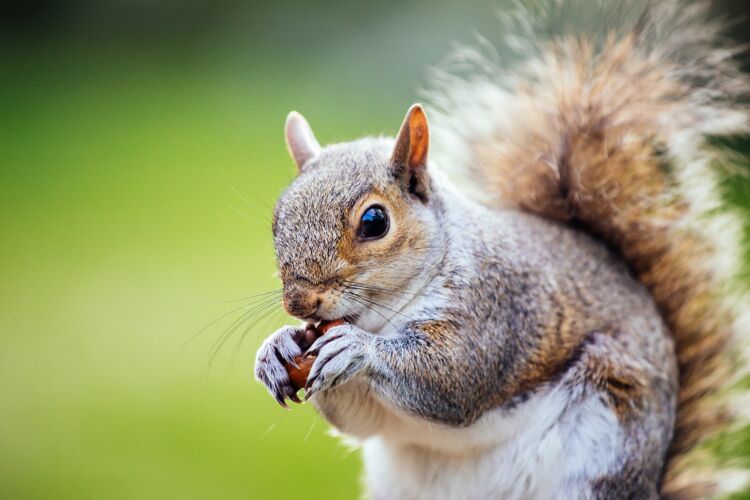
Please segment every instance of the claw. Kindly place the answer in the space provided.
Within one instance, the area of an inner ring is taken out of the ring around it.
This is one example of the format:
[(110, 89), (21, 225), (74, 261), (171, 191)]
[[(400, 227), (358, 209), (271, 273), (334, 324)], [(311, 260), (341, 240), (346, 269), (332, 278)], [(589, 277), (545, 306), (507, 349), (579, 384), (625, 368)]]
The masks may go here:
[(313, 376), (308, 378), (307, 382), (304, 389), (305, 389), (306, 394), (309, 392), (313, 384), (318, 378), (319, 374), (317, 374)]
[(304, 403), (303, 402), (296, 393), (297, 392), (290, 392), (292, 393), (288, 394), (289, 399), (298, 404)]
[(302, 353), (299, 349), (296, 351), (280, 348), (284, 346), (274, 346), (273, 350), (278, 360), (283, 364), (295, 364), (295, 357)]
[(316, 357), (324, 346), (342, 337), (345, 334), (339, 333), (338, 335), (332, 334), (327, 335), (321, 337), (313, 344), (314, 348), (309, 349), (304, 355), (305, 358), (310, 357)]
[(324, 358), (319, 358), (316, 363), (314, 367), (315, 372), (310, 375), (313, 375), (309, 377), (305, 388), (307, 390), (322, 374), (323, 370), (327, 364), (333, 360), (333, 359), (348, 348), (345, 346), (338, 350), (328, 355)]
[(275, 396), (276, 401), (280, 404), (279, 405), (288, 410), (290, 410), (289, 406), (286, 404), (285, 399), (281, 393), (277, 393)]
[(290, 366), (300, 369), (298, 356), (302, 354), (302, 349), (300, 343), (304, 334), (304, 330), (291, 327), (283, 327), (278, 330), (263, 343), (256, 356), (255, 376), (267, 389), (271, 395), (282, 408), (290, 409), (286, 399), (296, 403), (302, 402), (291, 383), (286, 366)]
[(304, 398), (305, 402), (306, 402), (318, 391), (306, 390)]
[(297, 360), (297, 356), (293, 356), (291, 359), (287, 360), (285, 360), (286, 364), (290, 365), (297, 369), (299, 369), (300, 368), (296, 360)]
[(292, 401), (296, 403), (303, 403), (300, 399), (297, 394), (297, 390), (292, 386), (287, 384), (286, 389), (286, 397), (287, 397)]

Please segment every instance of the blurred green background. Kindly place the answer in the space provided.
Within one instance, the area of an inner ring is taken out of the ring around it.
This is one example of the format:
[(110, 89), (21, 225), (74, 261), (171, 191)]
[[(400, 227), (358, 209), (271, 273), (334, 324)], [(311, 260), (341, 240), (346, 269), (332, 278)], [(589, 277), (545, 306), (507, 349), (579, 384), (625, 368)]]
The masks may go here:
[[(286, 113), (293, 108), (306, 114), (322, 143), (371, 134), (394, 134), (408, 105), (419, 98), (416, 91), (425, 84), (426, 67), (437, 64), (455, 42), (472, 41), (475, 31), (492, 37), (498, 33), (492, 13), (503, 1), (357, 3), (340, 1), (271, 3), (194, 0), (52, 0), (8, 3), (0, 7), (0, 358), (0, 498), (353, 498), (359, 495), (359, 457), (327, 434), (327, 425), (305, 406), (286, 413), (252, 379), (253, 354), (263, 338), (288, 320), (277, 303), (234, 331), (229, 330), (258, 293), (277, 289), (269, 221), (274, 200), (294, 176), (281, 134)], [(747, 182), (735, 178), (730, 184), (733, 201), (747, 203)], [(743, 8), (739, 2), (724, 2), (729, 13)]]

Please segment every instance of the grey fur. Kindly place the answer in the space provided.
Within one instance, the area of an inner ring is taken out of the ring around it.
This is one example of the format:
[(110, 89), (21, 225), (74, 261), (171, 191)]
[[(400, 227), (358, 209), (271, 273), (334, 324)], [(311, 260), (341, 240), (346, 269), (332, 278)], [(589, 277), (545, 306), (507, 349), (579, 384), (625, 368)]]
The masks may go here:
[[(405, 275), (431, 276), (420, 294), (443, 299), (403, 318), (394, 313), (389, 320), (398, 326), (398, 336), (383, 337), (352, 326), (335, 328), (314, 346), (321, 354), (313, 369), (312, 394), (333, 389), (356, 376), (368, 381), (368, 388), (383, 401), (426, 420), (457, 427), (469, 426), (486, 412), (501, 407), (512, 408), (531, 393), (561, 381), (571, 386), (571, 405), (593, 391), (605, 399), (612, 397), (587, 373), (587, 363), (600, 363), (593, 356), (602, 351), (623, 369), (633, 368), (646, 386), (630, 404), (637, 406), (624, 425), (626, 435), (619, 453), (621, 466), (607, 477), (627, 475), (641, 491), (657, 491), (661, 467), (670, 441), (675, 409), (676, 369), (672, 343), (648, 292), (630, 276), (627, 269), (602, 245), (571, 228), (516, 211), (494, 210), (472, 203), (454, 191), (442, 177), (435, 176), (430, 200), (426, 204), (404, 193), (413, 210), (429, 210), (437, 223), (411, 265), (403, 261), (415, 255), (391, 256), (411, 271)], [(349, 208), (365, 191), (397, 181), (390, 174), (388, 141), (367, 139), (326, 149), (315, 164), (305, 171), (279, 201), (274, 226), (275, 240), (285, 286), (294, 286), (295, 280), (332, 284), (336, 280), (339, 264), (336, 250)], [(557, 296), (566, 296), (568, 310), (575, 311), (575, 324), (569, 334), (580, 345), (553, 376), (545, 376), (535, 385), (518, 390), (512, 389), (528, 370), (540, 369), (532, 359), (562, 312)], [(281, 372), (278, 358), (259, 353), (258, 376), (273, 391), (285, 382), (273, 379)], [(614, 498), (611, 484), (601, 477), (597, 487), (608, 498)], [(370, 300), (383, 300), (374, 292)], [(623, 494), (629, 489), (619, 482)]]

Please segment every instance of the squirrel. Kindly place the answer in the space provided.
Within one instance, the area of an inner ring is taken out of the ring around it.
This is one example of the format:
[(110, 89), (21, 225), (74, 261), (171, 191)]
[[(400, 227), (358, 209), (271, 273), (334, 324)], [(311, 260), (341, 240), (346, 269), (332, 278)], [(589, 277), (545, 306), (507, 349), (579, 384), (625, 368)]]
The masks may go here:
[(278, 402), (300, 401), (285, 368), (299, 356), (315, 356), (304, 396), (338, 431), (362, 446), (367, 494), (374, 499), (573, 498), (705, 498), (743, 486), (744, 470), (724, 468), (713, 456), (706, 440), (744, 423), (733, 404), (741, 397), (734, 386), (744, 367), (742, 346), (750, 337), (745, 293), (731, 282), (739, 264), (739, 218), (721, 203), (718, 175), (732, 160), (710, 140), (747, 131), (750, 82), (733, 59), (738, 50), (722, 36), (723, 24), (711, 19), (706, 3), (567, 0), (533, 4), (502, 17), (507, 40), (493, 55), (467, 47), (458, 53), (458, 75), (450, 68), (436, 71), (430, 107), (411, 106), (395, 138), (371, 137), (321, 147), (305, 118), (290, 112), (285, 127), (286, 143), (300, 173), (276, 203), (272, 228), (286, 311), (306, 323), (339, 319), (346, 321), (305, 346), (303, 326), (285, 326), (266, 339), (257, 353), (255, 374)]

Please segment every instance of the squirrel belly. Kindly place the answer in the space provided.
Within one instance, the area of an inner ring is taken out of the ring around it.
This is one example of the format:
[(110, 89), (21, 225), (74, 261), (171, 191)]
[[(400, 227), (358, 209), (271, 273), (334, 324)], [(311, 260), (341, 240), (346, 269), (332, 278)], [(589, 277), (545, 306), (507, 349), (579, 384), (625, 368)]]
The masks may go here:
[[(491, 412), (469, 428), (458, 432), (441, 444), (455, 443), (459, 446), (453, 451), (435, 451), (434, 447), (401, 444), (380, 436), (366, 440), (363, 444), (365, 469), (370, 498), (433, 498), (437, 499), (478, 498), (540, 499), (601, 497), (610, 498), (600, 486), (581, 479), (585, 477), (603, 477), (618, 469), (616, 449), (620, 448), (623, 434), (614, 413), (595, 397), (580, 401), (571, 394), (562, 394), (556, 389), (539, 392), (513, 410)], [(489, 435), (496, 444), (471, 449), (465, 446), (466, 440), (485, 441)], [(653, 491), (642, 491), (638, 498), (654, 497)], [(424, 429), (421, 434), (429, 434), (431, 429)], [(567, 411), (566, 404), (572, 405)]]
[[(430, 119), (420, 104), (409, 108), (396, 138), (367, 138), (321, 147), (306, 120), (294, 111), (286, 118), (286, 142), (300, 173), (280, 198), (274, 211), (273, 234), (286, 311), (307, 323), (344, 319), (307, 346), (304, 327), (282, 327), (264, 342), (256, 357), (255, 376), (281, 405), (300, 401), (286, 367), (304, 353), (315, 357), (306, 380), (305, 396), (334, 427), (362, 443), (368, 490), (373, 498), (664, 498), (684, 500), (719, 496), (742, 482), (726, 483), (723, 467), (704, 444), (719, 432), (744, 424), (733, 408), (749, 333), (747, 290), (731, 285), (739, 269), (740, 223), (720, 202), (717, 170), (730, 162), (708, 139), (747, 132), (750, 80), (739, 71), (720, 24), (710, 20), (705, 3), (661, 1), (550, 0), (508, 15), (504, 22), (510, 42), (497, 51), (513, 55), (502, 68), (470, 48), (459, 53), (460, 74), (437, 73)], [(580, 26), (579, 18), (607, 20), (608, 25)]]

